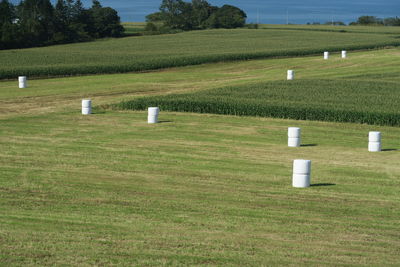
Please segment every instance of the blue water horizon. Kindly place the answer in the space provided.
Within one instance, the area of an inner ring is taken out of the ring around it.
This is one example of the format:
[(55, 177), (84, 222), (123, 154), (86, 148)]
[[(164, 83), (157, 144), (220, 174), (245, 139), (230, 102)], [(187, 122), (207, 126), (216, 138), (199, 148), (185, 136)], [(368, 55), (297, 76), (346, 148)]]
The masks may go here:
[[(301, 1), (291, 0), (233, 0), (229, 1), (225, 0), (209, 0), (208, 2), (213, 5), (220, 6), (227, 4), (236, 6), (244, 10), (248, 16), (247, 23), (277, 24), (285, 24), (288, 22), (294, 24), (303, 24), (317, 22), (323, 23), (332, 21), (341, 21), (348, 23), (355, 21), (362, 15), (369, 15), (383, 18), (400, 16), (400, 0), (383, 0), (379, 1), (373, 0), (334, 0), (330, 1), (326, 0), (305, 0)], [(153, 12), (157, 12), (162, 0), (99, 0), (103, 6), (109, 6), (117, 10), (122, 22), (140, 22), (145, 21), (145, 16)], [(91, 0), (82, 0), (86, 8), (91, 6)], [(19, 3), (19, 0), (13, 0), (12, 3)], [(57, 1), (52, 0), (52, 4)]]

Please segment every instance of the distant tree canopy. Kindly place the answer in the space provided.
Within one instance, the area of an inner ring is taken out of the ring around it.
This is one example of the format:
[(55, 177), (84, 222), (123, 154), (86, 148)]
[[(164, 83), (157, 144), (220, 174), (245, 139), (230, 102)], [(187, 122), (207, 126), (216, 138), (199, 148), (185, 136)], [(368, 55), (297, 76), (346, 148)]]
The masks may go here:
[(118, 37), (122, 35), (124, 30), (120, 23), (120, 19), (117, 13), (114, 9), (107, 7), (102, 7), (99, 1), (93, 0), (92, 8), (86, 9), (84, 8), (81, 0), (57, 0), (56, 5), (54, 7), (49, 0), (22, 0), (19, 5), (15, 6), (11, 4), (8, 0), (1, 0), (0, 5), (0, 49), (30, 47), (54, 44), (77, 42), (106, 37)]
[(211, 28), (233, 28), (242, 27), (245, 25), (247, 16), (245, 12), (238, 8), (230, 5), (225, 5), (221, 7), (212, 6), (206, 0), (193, 0), (190, 2), (186, 2), (182, 0), (163, 0), (160, 7), (160, 11), (149, 15), (146, 18), (147, 22), (150, 23), (149, 29), (154, 27), (153, 23), (163, 22), (163, 26), (173, 29), (184, 30), (191, 30)]
[(356, 22), (349, 23), (351, 24), (349, 25), (375, 25), (394, 26), (400, 26), (400, 18), (396, 17), (391, 17), (383, 19), (373, 16), (360, 16)]

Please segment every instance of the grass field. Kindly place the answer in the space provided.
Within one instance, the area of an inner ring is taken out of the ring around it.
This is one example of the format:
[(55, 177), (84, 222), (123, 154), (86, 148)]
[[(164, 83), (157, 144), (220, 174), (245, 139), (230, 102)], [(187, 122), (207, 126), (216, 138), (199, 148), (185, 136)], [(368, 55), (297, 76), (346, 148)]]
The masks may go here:
[[(162, 111), (159, 125), (147, 125), (144, 111), (114, 111), (106, 108), (109, 104), (144, 96), (203, 92), (226, 86), (241, 88), (247, 84), (279, 83), (286, 79), (286, 69), (295, 69), (297, 81), (327, 79), (340, 82), (345, 80), (399, 84), (400, 78), (396, 75), (399, 65), (400, 48), (352, 53), (345, 62), (336, 54), (328, 61), (321, 60), (323, 56), (230, 62), (175, 68), (154, 72), (30, 80), (28, 89), (18, 89), (15, 81), (0, 81), (0, 238), (0, 265), (9, 266), (91, 265), (156, 266), (208, 265), (251, 266), (287, 265), (292, 266), (396, 266), (400, 260), (399, 224), (400, 208), (400, 169), (399, 164), (400, 128), (346, 123), (319, 122), (172, 112)], [(291, 188), (292, 161), (298, 158), (312, 159), (312, 187), (305, 189)], [(382, 131), (384, 152), (367, 153), (367, 135), (370, 130)], [(297, 126), (303, 129), (303, 148), (287, 148), (287, 126)], [(80, 99), (92, 97), (95, 107), (93, 116), (80, 115)]]
[[(69, 112), (5, 119), (1, 120), (0, 154), (2, 178), (0, 182), (1, 228), (0, 262), (5, 265), (52, 265), (56, 264), (89, 265), (125, 265), (136, 264), (141, 266), (203, 264), (216, 265), (322, 265), (396, 265), (399, 260), (399, 181), (400, 171), (398, 150), (372, 154), (365, 149), (368, 130), (381, 130), (384, 137), (383, 149), (400, 148), (399, 128), (373, 127), (350, 124), (338, 124), (191, 114), (163, 113), (160, 118), (164, 123), (154, 126), (147, 125), (145, 112), (110, 112), (84, 117), (76, 111)], [(313, 160), (312, 187), (304, 190), (292, 189), (291, 184), (291, 163), (294, 158), (305, 158)], [(303, 128), (305, 144), (314, 145), (295, 149), (286, 148), (286, 127), (295, 125)]]
[(102, 40), (94, 42), (54, 46), (50, 47), (0, 51), (0, 59), (3, 64), (0, 67), (0, 79), (8, 78), (13, 79), (21, 75), (32, 77), (37, 76), (45, 77), (52, 76), (63, 76), (83, 74), (117, 73), (148, 70), (179, 66), (192, 65), (210, 62), (238, 60), (261, 58), (308, 55), (320, 53), (326, 50), (333, 51), (363, 49), (400, 45), (399, 34), (344, 33), (335, 32), (272, 29), (266, 30), (256, 30), (240, 29), (238, 30), (213, 30), (186, 32), (177, 34), (150, 36), (144, 36)]

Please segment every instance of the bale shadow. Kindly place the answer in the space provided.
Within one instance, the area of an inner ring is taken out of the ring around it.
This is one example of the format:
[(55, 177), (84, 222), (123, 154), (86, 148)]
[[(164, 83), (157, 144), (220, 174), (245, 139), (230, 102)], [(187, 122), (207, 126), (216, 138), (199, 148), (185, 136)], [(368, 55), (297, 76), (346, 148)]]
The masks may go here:
[(161, 120), (163, 121), (158, 121), (158, 123), (171, 123), (174, 121), (165, 120)]
[(91, 115), (95, 115), (104, 114), (107, 112), (105, 111), (92, 111)]
[(398, 151), (398, 149), (382, 149), (381, 151), (385, 152), (394, 151)]
[(311, 184), (311, 187), (315, 187), (330, 186), (334, 186), (337, 184), (331, 183), (319, 183), (315, 184)]
[(312, 147), (319, 146), (317, 144), (302, 144), (301, 147)]

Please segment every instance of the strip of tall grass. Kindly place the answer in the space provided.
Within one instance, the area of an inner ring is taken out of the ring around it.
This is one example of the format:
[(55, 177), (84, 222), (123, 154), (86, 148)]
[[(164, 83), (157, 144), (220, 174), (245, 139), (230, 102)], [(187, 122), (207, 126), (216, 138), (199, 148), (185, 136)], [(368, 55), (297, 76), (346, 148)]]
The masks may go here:
[(362, 123), (376, 125), (400, 126), (400, 92), (396, 83), (388, 82), (367, 82), (352, 80), (303, 80), (301, 81), (283, 81), (263, 83), (238, 87), (229, 87), (186, 94), (178, 94), (163, 96), (146, 97), (120, 103), (114, 107), (121, 109), (144, 110), (150, 106), (159, 106), (161, 110), (185, 112), (208, 113), (244, 116), (256, 116), (303, 120)]
[(395, 35), (352, 33), (304, 31), (288, 30), (259, 30), (238, 29), (234, 30), (218, 30), (196, 31), (170, 35), (146, 36), (104, 40), (86, 43), (72, 44), (38, 48), (0, 51), (0, 79), (12, 79), (22, 75), (33, 77), (67, 76), (74, 75), (135, 72), (181, 66), (192, 65), (215, 62), (276, 57), (301, 56), (321, 53), (326, 50), (331, 51), (369, 49), (400, 45), (400, 40)]

